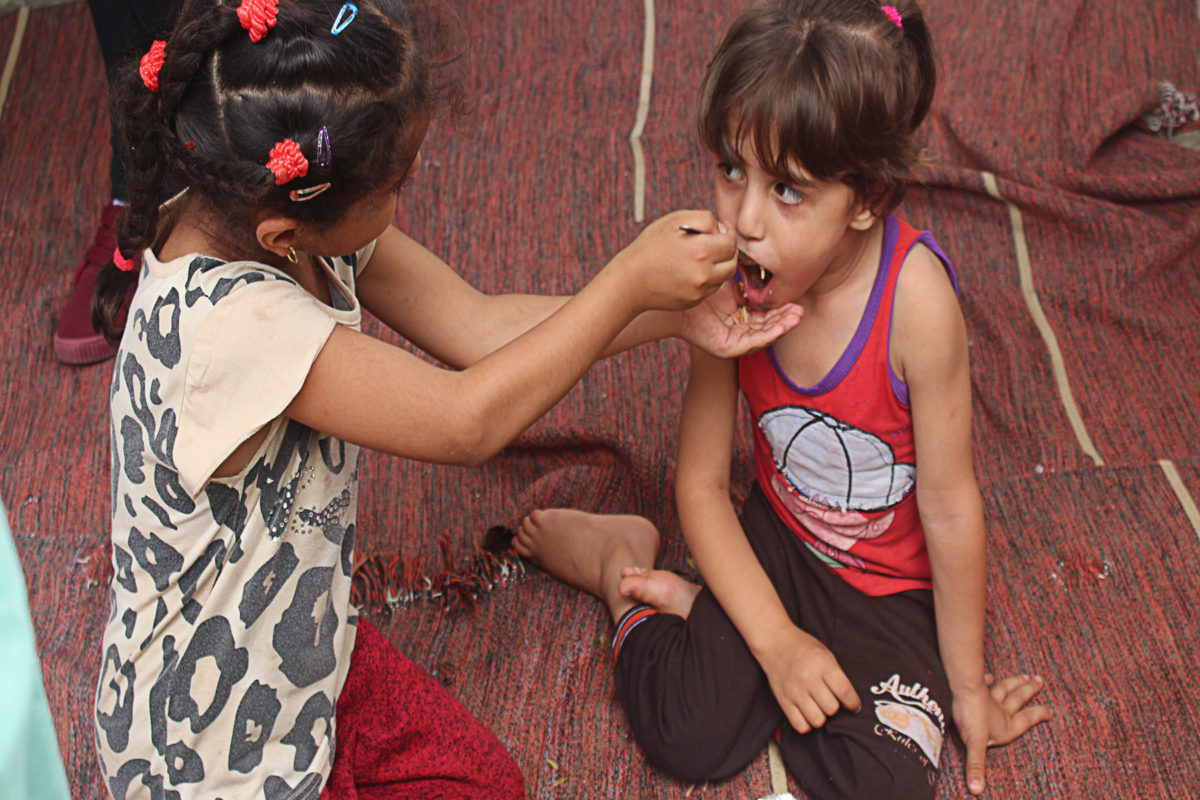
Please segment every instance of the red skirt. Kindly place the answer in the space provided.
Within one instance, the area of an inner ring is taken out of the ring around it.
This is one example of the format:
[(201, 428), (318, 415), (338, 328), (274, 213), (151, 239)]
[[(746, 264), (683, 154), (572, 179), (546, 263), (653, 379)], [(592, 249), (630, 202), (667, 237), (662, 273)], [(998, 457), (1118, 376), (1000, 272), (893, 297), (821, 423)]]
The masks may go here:
[(438, 800), (442, 799), (509, 800), (525, 797), (523, 775), (498, 739), (437, 681), (389, 643), (374, 627), (360, 617), (350, 668), (336, 707), (336, 753), (329, 778), (320, 800)]

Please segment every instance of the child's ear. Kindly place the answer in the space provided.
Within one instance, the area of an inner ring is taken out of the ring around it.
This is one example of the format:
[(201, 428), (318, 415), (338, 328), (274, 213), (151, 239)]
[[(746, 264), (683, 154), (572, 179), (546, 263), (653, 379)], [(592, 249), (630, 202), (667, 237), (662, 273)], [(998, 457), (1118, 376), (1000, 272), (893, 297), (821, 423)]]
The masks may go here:
[(851, 214), (848, 224), (849, 228), (859, 231), (865, 231), (870, 229), (878, 219), (877, 215), (869, 202), (860, 199), (855, 201), (855, 205), (851, 208)]
[(287, 258), (289, 250), (296, 242), (300, 224), (297, 220), (283, 216), (269, 216), (260, 220), (255, 229), (256, 238), (260, 247), (283, 258)]
[(885, 191), (884, 185), (879, 183), (872, 183), (864, 194), (857, 193), (849, 214), (848, 227), (858, 231), (864, 231), (870, 229), (880, 217), (876, 211)]

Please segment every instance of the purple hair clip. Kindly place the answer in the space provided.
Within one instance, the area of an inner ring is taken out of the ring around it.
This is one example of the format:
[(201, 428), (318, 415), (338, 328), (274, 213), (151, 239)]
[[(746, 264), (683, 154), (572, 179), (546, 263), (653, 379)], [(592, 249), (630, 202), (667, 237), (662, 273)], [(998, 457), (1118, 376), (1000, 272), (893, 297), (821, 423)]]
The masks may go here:
[(881, 7), (882, 11), (888, 18), (892, 22), (899, 28), (903, 28), (902, 16), (894, 6), (886, 5)]
[(326, 172), (331, 169), (332, 162), (331, 143), (327, 127), (322, 126), (319, 132), (317, 140), (317, 167)]

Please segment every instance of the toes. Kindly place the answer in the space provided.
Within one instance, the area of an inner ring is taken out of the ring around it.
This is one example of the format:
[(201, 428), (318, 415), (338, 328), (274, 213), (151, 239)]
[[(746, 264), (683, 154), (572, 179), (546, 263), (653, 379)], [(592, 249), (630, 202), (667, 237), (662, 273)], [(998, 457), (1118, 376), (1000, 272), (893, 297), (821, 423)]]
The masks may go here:
[(532, 554), (529, 545), (522, 535), (518, 534), (514, 539), (513, 546), (517, 553), (523, 557), (529, 558)]
[(646, 597), (648, 585), (648, 580), (644, 575), (638, 574), (631, 575), (623, 575), (618, 585), (618, 590), (621, 596), (633, 599), (642, 602), (649, 602)]
[(537, 536), (542, 528), (542, 518), (545, 512), (540, 509), (535, 509), (523, 517), (517, 529), (517, 537), (523, 537), (527, 541)]
[(532, 554), (533, 540), (535, 531), (534, 525), (530, 516), (526, 516), (518, 526), (513, 538), (513, 546), (516, 551), (524, 557), (530, 557)]

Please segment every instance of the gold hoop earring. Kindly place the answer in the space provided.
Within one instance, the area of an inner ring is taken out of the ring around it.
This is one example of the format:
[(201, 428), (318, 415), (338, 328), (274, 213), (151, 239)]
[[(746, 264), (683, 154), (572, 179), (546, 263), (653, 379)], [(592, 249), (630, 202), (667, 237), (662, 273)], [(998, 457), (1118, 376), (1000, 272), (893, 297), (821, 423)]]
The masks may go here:
[(298, 264), (298, 255), (293, 245), (288, 247), (287, 257), (288, 261), (293, 264)]

